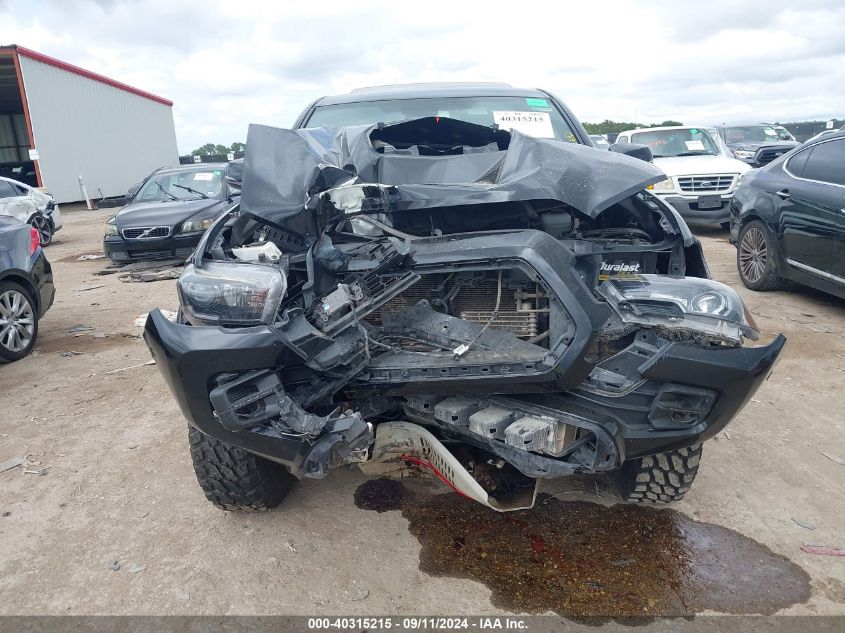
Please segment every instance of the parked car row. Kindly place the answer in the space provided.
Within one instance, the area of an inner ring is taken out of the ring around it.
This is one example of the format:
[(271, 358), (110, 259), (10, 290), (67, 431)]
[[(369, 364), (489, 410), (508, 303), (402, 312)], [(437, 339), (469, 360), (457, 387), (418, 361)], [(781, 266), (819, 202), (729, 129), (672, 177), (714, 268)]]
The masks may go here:
[(666, 173), (667, 179), (654, 184), (651, 189), (690, 222), (716, 223), (731, 230), (731, 239), (737, 246), (737, 269), (743, 284), (754, 290), (769, 290), (779, 287), (783, 280), (792, 280), (845, 298), (845, 131), (830, 130), (799, 145), (783, 126), (756, 124), (744, 126), (719, 126), (707, 129), (681, 126), (638, 129), (622, 132), (616, 141), (646, 144), (651, 149), (654, 163)]
[(653, 185), (652, 191), (675, 208), (687, 221), (714, 223), (728, 227), (730, 219), (730, 202), (739, 184), (742, 174), (752, 168), (746, 163), (723, 155), (717, 142), (705, 128), (672, 126), (623, 131), (617, 140), (647, 145), (651, 150), (654, 163), (667, 175), (666, 179)]
[(667, 179), (654, 185), (654, 191), (673, 205), (686, 220), (696, 223), (717, 224), (727, 229), (730, 224), (730, 203), (743, 175), (751, 169), (765, 165), (799, 145), (784, 127), (765, 124), (704, 127), (681, 126), (648, 128), (623, 131), (616, 141), (646, 144), (651, 149), (654, 161), (667, 174)]

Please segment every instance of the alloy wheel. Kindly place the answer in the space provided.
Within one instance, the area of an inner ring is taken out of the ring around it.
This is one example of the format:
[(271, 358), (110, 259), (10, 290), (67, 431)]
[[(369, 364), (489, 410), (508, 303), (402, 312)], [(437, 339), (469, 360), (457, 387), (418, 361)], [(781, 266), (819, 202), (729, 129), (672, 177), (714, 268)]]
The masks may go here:
[(47, 246), (52, 241), (53, 233), (49, 220), (42, 216), (37, 216), (32, 219), (32, 226), (38, 231), (40, 244), (42, 246)]
[(17, 353), (26, 349), (32, 341), (35, 330), (35, 320), (32, 306), (28, 298), (22, 293), (16, 290), (8, 290), (0, 296), (0, 344), (9, 351)]
[(763, 277), (766, 271), (768, 259), (768, 251), (766, 239), (763, 233), (759, 228), (752, 226), (746, 230), (742, 238), (739, 248), (739, 261), (740, 271), (745, 279), (750, 283), (758, 283)]

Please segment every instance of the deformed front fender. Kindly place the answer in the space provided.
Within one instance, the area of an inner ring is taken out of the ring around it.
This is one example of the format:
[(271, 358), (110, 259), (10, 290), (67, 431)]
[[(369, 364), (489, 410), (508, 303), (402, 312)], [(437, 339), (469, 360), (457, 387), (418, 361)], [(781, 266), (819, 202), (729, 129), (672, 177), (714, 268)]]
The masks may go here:
[(270, 428), (265, 432), (236, 433), (224, 428), (216, 418), (209, 399), (210, 377), (220, 373), (262, 369), (274, 369), (279, 366), (286, 348), (276, 331), (266, 326), (236, 329), (212, 327), (194, 327), (172, 323), (156, 308), (148, 316), (143, 336), (158, 367), (188, 422), (199, 430), (217, 439), (259, 454), (289, 466), (294, 471), (306, 460), (309, 444), (273, 433)]

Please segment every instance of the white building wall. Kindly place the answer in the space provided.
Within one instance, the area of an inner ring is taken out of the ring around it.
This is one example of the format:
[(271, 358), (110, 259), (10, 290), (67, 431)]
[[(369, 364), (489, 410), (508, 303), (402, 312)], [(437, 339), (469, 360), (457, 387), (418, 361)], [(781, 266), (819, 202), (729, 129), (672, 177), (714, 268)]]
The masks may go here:
[(152, 100), (20, 55), (20, 63), (43, 184), (59, 203), (82, 200), (78, 179), (81, 174), (91, 197), (123, 195), (132, 184), (137, 183), (158, 167), (179, 164), (172, 107)]

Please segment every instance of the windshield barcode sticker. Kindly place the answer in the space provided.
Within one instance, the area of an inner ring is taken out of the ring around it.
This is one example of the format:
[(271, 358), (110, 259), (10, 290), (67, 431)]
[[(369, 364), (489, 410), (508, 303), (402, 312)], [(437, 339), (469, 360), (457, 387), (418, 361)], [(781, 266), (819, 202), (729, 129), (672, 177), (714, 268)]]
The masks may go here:
[(493, 121), (501, 128), (509, 131), (515, 130), (534, 137), (543, 138), (554, 138), (555, 136), (551, 121), (550, 112), (501, 111), (493, 111)]

